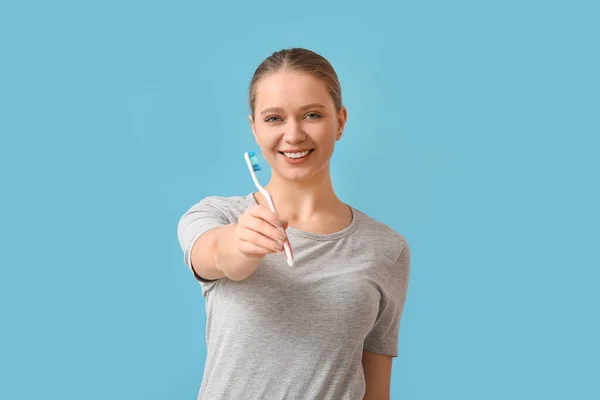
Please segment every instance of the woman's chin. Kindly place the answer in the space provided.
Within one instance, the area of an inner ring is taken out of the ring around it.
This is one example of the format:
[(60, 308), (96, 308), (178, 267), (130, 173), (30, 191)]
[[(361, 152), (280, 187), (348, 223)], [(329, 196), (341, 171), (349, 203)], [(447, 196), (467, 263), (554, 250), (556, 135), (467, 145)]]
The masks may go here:
[(285, 171), (284, 173), (280, 174), (279, 174), (282, 179), (289, 181), (298, 182), (309, 181), (312, 176), (312, 174), (306, 173), (309, 171)]
[(288, 181), (300, 182), (304, 182), (312, 180), (324, 172), (329, 163), (321, 164), (319, 158), (314, 158), (310, 157), (311, 153), (304, 162), (291, 162), (288, 160), (284, 159), (285, 155), (281, 154), (275, 160), (272, 170), (275, 173), (281, 178)]
[(324, 172), (324, 168), (318, 169), (313, 167), (307, 168), (285, 168), (286, 167), (274, 171), (281, 178), (288, 181), (299, 182), (307, 182), (315, 179), (319, 175)]

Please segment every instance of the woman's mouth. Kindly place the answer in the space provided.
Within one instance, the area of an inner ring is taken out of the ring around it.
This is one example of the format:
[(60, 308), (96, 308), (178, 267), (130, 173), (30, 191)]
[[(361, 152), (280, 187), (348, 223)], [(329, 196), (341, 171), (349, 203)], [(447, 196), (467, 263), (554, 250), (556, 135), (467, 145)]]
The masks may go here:
[(298, 151), (280, 151), (279, 153), (283, 155), (285, 160), (286, 161), (291, 164), (297, 164), (303, 162), (307, 159), (308, 159), (310, 155), (315, 150), (313, 149), (308, 149), (310, 150)]

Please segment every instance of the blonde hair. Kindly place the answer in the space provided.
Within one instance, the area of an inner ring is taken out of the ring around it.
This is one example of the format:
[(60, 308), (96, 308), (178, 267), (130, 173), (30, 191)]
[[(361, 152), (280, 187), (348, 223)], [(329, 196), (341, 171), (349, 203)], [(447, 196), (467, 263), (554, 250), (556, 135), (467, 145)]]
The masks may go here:
[(277, 72), (285, 68), (302, 72), (308, 73), (324, 82), (334, 102), (335, 106), (338, 111), (342, 106), (342, 99), (341, 86), (337, 75), (333, 67), (327, 59), (313, 51), (302, 48), (291, 48), (277, 51), (262, 61), (255, 71), (250, 84), (249, 93), (249, 104), (252, 115), (254, 115), (255, 108), (256, 90), (258, 84), (262, 78), (269, 74)]

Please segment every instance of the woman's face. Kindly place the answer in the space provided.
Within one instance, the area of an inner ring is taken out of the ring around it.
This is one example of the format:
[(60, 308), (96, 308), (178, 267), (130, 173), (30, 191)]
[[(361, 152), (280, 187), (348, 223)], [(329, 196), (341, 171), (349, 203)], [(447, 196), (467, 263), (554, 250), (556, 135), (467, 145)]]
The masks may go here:
[(260, 80), (256, 88), (254, 118), (250, 115), (250, 122), (254, 135), (264, 157), (274, 172), (286, 180), (308, 180), (327, 168), (334, 149), (335, 142), (341, 138), (347, 115), (345, 107), (337, 111), (333, 100), (323, 82), (309, 74), (284, 69), (279, 72), (267, 75)]

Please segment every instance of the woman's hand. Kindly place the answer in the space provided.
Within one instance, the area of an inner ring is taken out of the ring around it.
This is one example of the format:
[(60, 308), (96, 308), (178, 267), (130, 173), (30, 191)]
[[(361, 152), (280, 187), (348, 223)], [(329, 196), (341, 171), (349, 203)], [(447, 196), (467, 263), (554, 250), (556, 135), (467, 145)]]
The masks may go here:
[(282, 252), (284, 248), (282, 243), (288, 240), (284, 232), (288, 225), (287, 221), (282, 219), (268, 208), (261, 205), (250, 206), (239, 218), (234, 233), (235, 241), (238, 251), (250, 258), (263, 258), (266, 254)]

